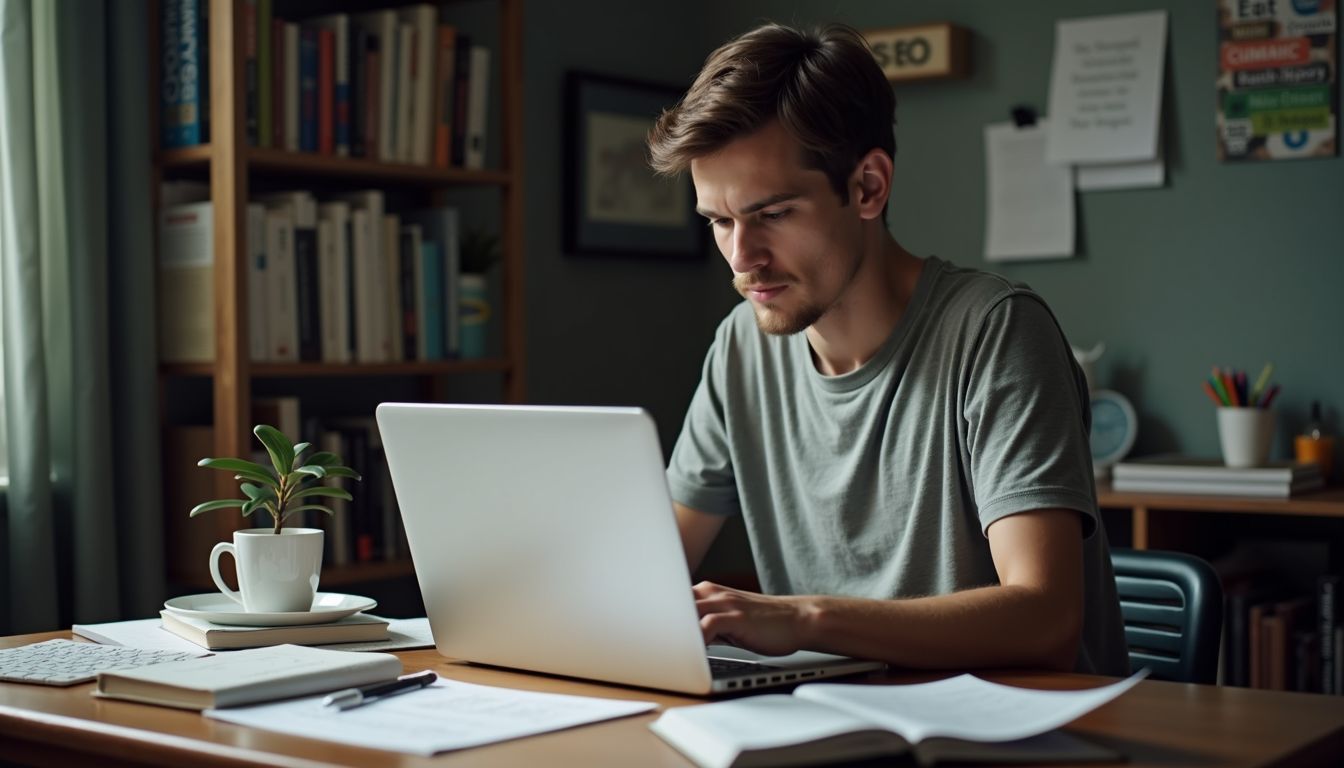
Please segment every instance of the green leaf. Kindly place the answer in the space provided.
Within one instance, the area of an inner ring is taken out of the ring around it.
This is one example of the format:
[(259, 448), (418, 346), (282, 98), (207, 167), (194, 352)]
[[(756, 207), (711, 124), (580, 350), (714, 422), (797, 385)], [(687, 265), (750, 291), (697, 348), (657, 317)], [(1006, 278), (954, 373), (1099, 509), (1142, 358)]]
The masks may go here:
[(273, 490), (268, 486), (264, 487), (249, 483), (242, 483), (240, 487), (250, 500), (264, 500), (268, 498), (276, 498)]
[(194, 517), (204, 512), (213, 510), (229, 508), (239, 508), (244, 506), (248, 502), (243, 499), (227, 499), (210, 501), (199, 504), (190, 511), (189, 517)]
[(275, 428), (268, 425), (258, 425), (252, 430), (265, 447), (278, 474), (283, 475), (290, 473), (295, 458), (293, 445), (289, 438)]
[(289, 499), (294, 500), (315, 496), (320, 496), (343, 499), (349, 501), (353, 499), (350, 493), (340, 488), (320, 485), (304, 489), (291, 495)]
[(292, 515), (299, 512), (307, 510), (321, 511), (329, 515), (334, 515), (333, 511), (327, 507), (314, 504), (309, 504), (287, 509), (281, 517), (281, 523)]
[(311, 465), (316, 465), (325, 467), (337, 465), (342, 461), (339, 456), (334, 453), (325, 451), (321, 451), (314, 454), (306, 459), (305, 463)]
[(294, 470), (294, 474), (306, 474), (316, 478), (323, 478), (327, 473), (326, 468), (316, 465), (307, 464)]
[(361, 476), (356, 472), (348, 467), (340, 466), (334, 466), (332, 467), (327, 467), (325, 476), (329, 478), (335, 477), (342, 478), (350, 478), (356, 480), (362, 480)]
[(278, 485), (277, 477), (263, 466), (250, 461), (233, 458), (205, 458), (198, 461), (198, 466), (207, 468), (233, 472), (246, 479), (271, 485)]
[(248, 517), (259, 509), (266, 509), (266, 499), (252, 499), (245, 504), (242, 509), (243, 516)]
[(312, 447), (311, 443), (305, 442), (301, 442), (293, 446), (294, 453), (296, 457), (300, 455), (305, 451)]

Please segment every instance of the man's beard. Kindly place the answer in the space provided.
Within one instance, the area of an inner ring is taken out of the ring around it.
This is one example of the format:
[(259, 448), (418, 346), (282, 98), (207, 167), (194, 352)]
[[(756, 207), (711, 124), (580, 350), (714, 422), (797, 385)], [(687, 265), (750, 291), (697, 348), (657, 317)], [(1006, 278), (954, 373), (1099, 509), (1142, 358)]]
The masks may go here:
[[(791, 312), (753, 302), (753, 308), (759, 328), (762, 332), (772, 335), (792, 335), (803, 331), (821, 319), (828, 308), (813, 304), (807, 304)], [(796, 289), (797, 281), (782, 275), (776, 275), (766, 272), (755, 272), (736, 275), (732, 280), (734, 289), (750, 301), (747, 295), (747, 287), (755, 285), (785, 285), (792, 289)]]

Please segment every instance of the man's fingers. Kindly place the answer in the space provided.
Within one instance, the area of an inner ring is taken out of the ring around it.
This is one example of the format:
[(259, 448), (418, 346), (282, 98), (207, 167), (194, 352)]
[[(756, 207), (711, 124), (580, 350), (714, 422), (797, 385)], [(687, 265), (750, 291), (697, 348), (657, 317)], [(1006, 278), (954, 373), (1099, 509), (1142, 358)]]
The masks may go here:
[(732, 639), (734, 635), (734, 629), (739, 625), (741, 614), (736, 612), (728, 613), (714, 613), (702, 616), (700, 620), (704, 639), (707, 644), (711, 643), (717, 639), (721, 639), (728, 644), (735, 644)]

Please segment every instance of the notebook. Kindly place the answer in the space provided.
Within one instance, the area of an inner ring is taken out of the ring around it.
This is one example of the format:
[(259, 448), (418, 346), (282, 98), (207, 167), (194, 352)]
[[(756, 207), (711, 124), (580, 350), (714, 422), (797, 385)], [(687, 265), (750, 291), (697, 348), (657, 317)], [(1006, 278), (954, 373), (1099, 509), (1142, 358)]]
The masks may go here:
[(383, 403), (377, 409), (377, 421), (436, 646), (442, 655), (480, 663), (699, 695), (780, 685), (881, 669), (883, 664), (812, 652), (766, 658), (735, 647), (705, 646), (665, 477), (663, 459), (653, 419), (640, 408), (505, 406)]

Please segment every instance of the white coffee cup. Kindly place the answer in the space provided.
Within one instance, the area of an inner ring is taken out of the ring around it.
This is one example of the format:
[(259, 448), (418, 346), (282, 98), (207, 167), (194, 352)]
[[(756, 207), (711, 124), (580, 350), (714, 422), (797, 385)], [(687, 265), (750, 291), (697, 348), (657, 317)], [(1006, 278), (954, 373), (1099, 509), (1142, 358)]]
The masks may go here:
[(1251, 407), (1219, 407), (1217, 411), (1219, 437), (1225, 465), (1234, 468), (1244, 468), (1264, 466), (1268, 461), (1275, 424), (1273, 410)]
[[(246, 612), (303, 612), (311, 610), (320, 577), (323, 549), (323, 530), (310, 528), (283, 528), (278, 535), (270, 527), (234, 531), (234, 543), (222, 542), (216, 544), (211, 553), (209, 563), (212, 580), (222, 593), (242, 606)], [(234, 557), (240, 590), (235, 591), (229, 588), (220, 575), (218, 558), (226, 552)]]

